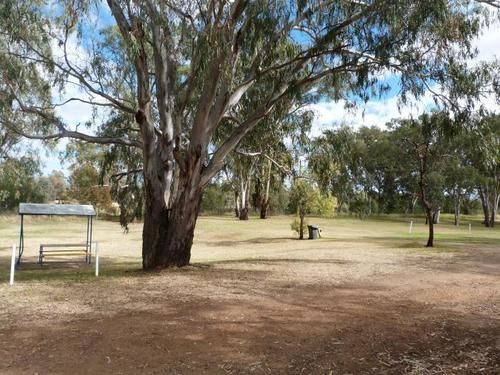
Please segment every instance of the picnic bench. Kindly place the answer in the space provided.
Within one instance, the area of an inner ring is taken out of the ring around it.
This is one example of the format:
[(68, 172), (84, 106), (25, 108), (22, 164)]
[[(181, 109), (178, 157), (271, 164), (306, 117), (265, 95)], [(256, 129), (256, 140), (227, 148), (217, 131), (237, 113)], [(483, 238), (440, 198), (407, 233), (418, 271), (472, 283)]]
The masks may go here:
[(44, 258), (49, 257), (56, 257), (61, 256), (65, 257), (70, 256), (85, 256), (85, 262), (89, 264), (91, 263), (91, 247), (86, 244), (41, 244), (39, 252), (39, 264), (43, 265)]

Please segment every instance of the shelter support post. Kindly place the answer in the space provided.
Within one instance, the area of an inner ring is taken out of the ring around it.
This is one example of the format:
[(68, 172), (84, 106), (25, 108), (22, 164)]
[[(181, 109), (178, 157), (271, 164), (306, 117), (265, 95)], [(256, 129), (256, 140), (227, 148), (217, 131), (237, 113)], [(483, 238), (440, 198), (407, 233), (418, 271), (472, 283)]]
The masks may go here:
[(89, 237), (90, 221), (90, 217), (87, 217), (86, 235), (86, 241), (85, 245), (87, 254), (86, 257), (86, 262), (89, 263), (90, 263), (88, 254), (89, 250)]
[(91, 216), (88, 217), (90, 224), (89, 235), (87, 241), (88, 247), (89, 245), (88, 252), (88, 261), (89, 265), (91, 263), (92, 247), (92, 242), (93, 224), (93, 217)]
[(24, 249), (24, 215), (21, 215), (21, 225), (20, 229), (19, 248), (19, 252), (17, 262), (18, 266), (20, 264), (22, 255), (23, 255)]

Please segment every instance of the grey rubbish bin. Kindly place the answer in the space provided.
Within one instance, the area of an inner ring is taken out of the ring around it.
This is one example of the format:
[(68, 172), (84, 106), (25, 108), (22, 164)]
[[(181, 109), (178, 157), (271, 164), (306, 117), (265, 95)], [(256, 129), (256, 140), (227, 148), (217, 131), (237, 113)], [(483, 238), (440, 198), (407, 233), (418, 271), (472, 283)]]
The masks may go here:
[(308, 225), (309, 239), (318, 239), (320, 236), (320, 229), (318, 225)]

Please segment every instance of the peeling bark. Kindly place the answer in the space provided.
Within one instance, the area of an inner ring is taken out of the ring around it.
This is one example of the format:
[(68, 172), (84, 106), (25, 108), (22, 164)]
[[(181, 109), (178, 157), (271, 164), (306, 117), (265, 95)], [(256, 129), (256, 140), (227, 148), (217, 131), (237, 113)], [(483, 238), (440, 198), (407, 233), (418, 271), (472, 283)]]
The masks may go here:
[(156, 193), (160, 180), (145, 179), (146, 191), (146, 202), (143, 233), (143, 268), (147, 270), (174, 266), (181, 267), (189, 264), (190, 260), (195, 227), (199, 211), (203, 189), (198, 183), (200, 174), (199, 162), (195, 156), (189, 169), (180, 174), (180, 185), (170, 207), (168, 208), (163, 196)]

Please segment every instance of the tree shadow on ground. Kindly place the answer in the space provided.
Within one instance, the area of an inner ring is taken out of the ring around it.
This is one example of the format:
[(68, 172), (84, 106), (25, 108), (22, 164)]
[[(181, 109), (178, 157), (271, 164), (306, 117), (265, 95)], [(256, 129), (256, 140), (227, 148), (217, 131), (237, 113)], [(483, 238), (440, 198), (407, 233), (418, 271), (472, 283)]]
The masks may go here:
[(297, 238), (289, 237), (257, 237), (253, 238), (238, 240), (234, 240), (230, 239), (215, 241), (202, 241), (198, 242), (207, 246), (214, 247), (229, 247), (236, 246), (242, 244), (273, 244), (286, 242), (293, 241), (297, 240)]
[[(35, 281), (39, 282), (54, 281), (77, 282), (92, 281), (96, 279), (95, 272), (95, 263), (88, 264), (83, 261), (66, 260), (54, 261), (48, 261), (40, 265), (36, 257), (24, 257), (22, 262), (16, 266), (15, 275), (15, 282), (26, 282)], [(105, 257), (100, 257), (99, 278), (110, 278), (128, 276), (141, 276), (143, 273), (138, 262), (117, 262), (111, 258)], [(10, 273), (10, 257), (0, 257), (0, 279), (8, 280)]]
[(258, 258), (244, 258), (240, 259), (228, 260), (209, 262), (208, 264), (214, 265), (241, 264), (262, 264), (266, 265), (283, 264), (334, 264), (345, 265), (359, 263), (359, 262), (350, 260), (329, 258), (331, 259), (311, 259), (289, 258), (274, 258), (260, 257)]

